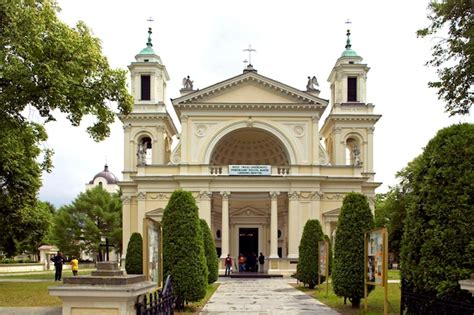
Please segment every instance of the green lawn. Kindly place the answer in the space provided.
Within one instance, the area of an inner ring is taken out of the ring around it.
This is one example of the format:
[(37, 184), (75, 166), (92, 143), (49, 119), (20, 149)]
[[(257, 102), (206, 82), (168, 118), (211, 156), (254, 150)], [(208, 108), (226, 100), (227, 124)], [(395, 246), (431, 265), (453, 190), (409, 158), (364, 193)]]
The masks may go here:
[[(383, 297), (384, 291), (383, 287), (376, 287), (375, 290), (370, 293), (368, 297), (368, 312), (364, 313), (364, 300), (361, 301), (361, 309), (353, 309), (349, 301), (344, 306), (344, 299), (336, 296), (332, 290), (332, 285), (329, 283), (329, 293), (326, 298), (326, 284), (321, 285), (321, 290), (312, 290), (299, 284), (296, 288), (314, 297), (323, 303), (335, 309), (344, 315), (354, 315), (363, 314), (368, 315), (383, 314)], [(400, 287), (398, 283), (393, 284), (388, 284), (388, 299), (389, 303), (388, 314), (399, 314), (400, 306)]]
[[(23, 275), (16, 275), (12, 273), (8, 275), (4, 275), (0, 276), (0, 283), (2, 279), (36, 279), (40, 280), (45, 279), (51, 279), (54, 283), (54, 277), (55, 273), (54, 271), (51, 271), (47, 272), (42, 272), (34, 273)], [(79, 270), (79, 275), (90, 275), (93, 269), (88, 269), (86, 270)], [(63, 277), (69, 277), (73, 276), (71, 270), (64, 270), (62, 274)]]
[(198, 302), (190, 303), (186, 306), (182, 312), (175, 311), (174, 314), (180, 315), (181, 314), (198, 314), (207, 302), (212, 296), (217, 289), (219, 285), (217, 282), (207, 286), (205, 297), (202, 300)]
[(400, 270), (391, 269), (393, 270), (388, 270), (388, 279), (391, 280), (400, 280)]
[(32, 307), (55, 306), (61, 306), (62, 304), (61, 300), (57, 297), (49, 296), (47, 288), (50, 286), (57, 285), (57, 282), (52, 281), (50, 282), (39, 282), (31, 283), (21, 282), (0, 282), (0, 307)]

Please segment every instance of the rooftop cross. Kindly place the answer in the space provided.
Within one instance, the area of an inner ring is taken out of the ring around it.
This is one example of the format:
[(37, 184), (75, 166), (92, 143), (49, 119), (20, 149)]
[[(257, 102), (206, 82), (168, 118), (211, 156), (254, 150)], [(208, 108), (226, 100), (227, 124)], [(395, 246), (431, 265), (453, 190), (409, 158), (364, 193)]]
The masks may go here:
[[(348, 29), (346, 34), (347, 36), (346, 44), (345, 48), (348, 49), (352, 48), (351, 47), (350, 38), (351, 32), (350, 34), (350, 29)], [(348, 26), (349, 27), (352, 23), (349, 18), (345, 22)]]
[(149, 21), (148, 35), (149, 33), (147, 44), (148, 47), (152, 47), (153, 46), (151, 38), (152, 31), (152, 27), (151, 26), (153, 21), (154, 21), (152, 17), (149, 17), (147, 20), (148, 23)]
[(105, 254), (106, 254), (104, 258), (106, 259), (104, 260), (100, 259), (103, 261), (109, 261), (109, 247), (114, 247), (114, 245), (110, 244), (109, 245), (109, 241), (108, 238), (105, 238), (105, 244), (100, 244), (100, 247), (105, 247), (105, 252), (106, 250)]
[(243, 51), (247, 51), (249, 53), (249, 57), (248, 62), (250, 67), (252, 65), (251, 60), (251, 54), (252, 52), (256, 52), (256, 50), (252, 48), (251, 47), (250, 43), (248, 48), (243, 50)]

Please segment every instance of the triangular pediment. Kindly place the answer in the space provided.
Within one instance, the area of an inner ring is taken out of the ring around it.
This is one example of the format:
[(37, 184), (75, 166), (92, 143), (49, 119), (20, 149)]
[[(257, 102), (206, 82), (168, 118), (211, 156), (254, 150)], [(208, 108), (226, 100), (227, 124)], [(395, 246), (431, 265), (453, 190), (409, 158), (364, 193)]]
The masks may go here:
[(230, 214), (231, 217), (266, 217), (267, 215), (265, 212), (259, 209), (248, 206), (243, 208), (242, 208), (232, 212)]
[(205, 103), (224, 104), (233, 104), (237, 103), (254, 104), (307, 104), (325, 108), (329, 101), (319, 97), (297, 89), (282, 83), (263, 76), (253, 71), (250, 71), (237, 76), (183, 96), (173, 100), (173, 104), (176, 108), (188, 104), (201, 104)]

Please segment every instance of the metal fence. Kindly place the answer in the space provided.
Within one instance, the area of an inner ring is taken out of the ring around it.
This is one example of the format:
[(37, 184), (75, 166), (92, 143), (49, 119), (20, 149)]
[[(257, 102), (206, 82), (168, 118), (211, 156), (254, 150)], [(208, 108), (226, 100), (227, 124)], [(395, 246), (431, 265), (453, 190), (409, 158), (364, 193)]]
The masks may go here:
[(138, 296), (137, 301), (135, 305), (137, 315), (168, 315), (174, 313), (175, 303), (175, 298), (172, 293), (173, 290), (172, 285), (171, 277), (169, 275), (166, 279), (165, 285), (162, 290), (158, 290), (154, 292)]

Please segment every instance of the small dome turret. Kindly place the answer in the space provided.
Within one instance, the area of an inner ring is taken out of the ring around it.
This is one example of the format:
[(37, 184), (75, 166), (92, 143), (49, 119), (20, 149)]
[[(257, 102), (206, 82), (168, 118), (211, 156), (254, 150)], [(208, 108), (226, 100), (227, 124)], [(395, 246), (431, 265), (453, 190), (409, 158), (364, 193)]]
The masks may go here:
[(345, 45), (346, 50), (342, 53), (341, 57), (359, 57), (357, 53), (353, 50), (351, 49), (351, 45), (350, 34), (351, 36), (350, 30), (347, 30), (347, 34), (346, 47)]
[(104, 170), (96, 174), (93, 178), (89, 183), (89, 184), (93, 184), (96, 179), (98, 178), (102, 178), (106, 180), (107, 182), (107, 184), (116, 184), (118, 180), (116, 176), (111, 172), (109, 171), (107, 163), (106, 165), (105, 163)]

